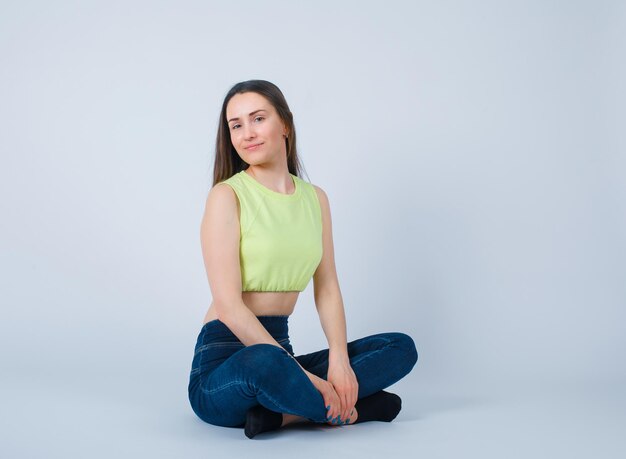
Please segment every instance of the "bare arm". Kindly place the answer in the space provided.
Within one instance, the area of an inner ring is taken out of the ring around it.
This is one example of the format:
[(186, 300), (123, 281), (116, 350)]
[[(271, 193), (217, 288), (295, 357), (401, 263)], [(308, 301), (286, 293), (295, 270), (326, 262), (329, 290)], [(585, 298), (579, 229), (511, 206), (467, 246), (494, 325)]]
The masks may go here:
[(346, 321), (342, 297), (340, 293), (338, 295), (325, 297), (316, 301), (316, 305), (321, 324), (329, 345), (329, 363), (348, 362)]
[(332, 385), (338, 398), (338, 403), (332, 411), (336, 414), (340, 414), (342, 419), (346, 420), (351, 416), (358, 397), (358, 381), (350, 363), (347, 345), (346, 321), (344, 307), (335, 266), (330, 207), (327, 196), (321, 188), (315, 186), (320, 204), (322, 215), (322, 229), (323, 251), (322, 259), (314, 274), (314, 298), (321, 324), (329, 344), (329, 361), (327, 379)]
[(321, 324), (329, 345), (329, 362), (348, 362), (346, 321), (343, 302), (335, 266), (330, 208), (327, 196), (321, 188), (315, 186), (322, 213), (322, 224), (323, 254), (319, 265), (314, 274), (314, 298)]

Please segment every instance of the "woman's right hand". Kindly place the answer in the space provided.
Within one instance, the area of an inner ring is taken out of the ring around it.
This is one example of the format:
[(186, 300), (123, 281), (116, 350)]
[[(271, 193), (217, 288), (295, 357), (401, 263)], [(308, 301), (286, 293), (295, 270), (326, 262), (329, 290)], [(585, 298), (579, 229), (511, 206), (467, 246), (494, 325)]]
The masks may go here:
[[(340, 401), (339, 397), (331, 383), (305, 370), (305, 372), (315, 387), (321, 394), (324, 400), (324, 406), (326, 407), (331, 406), (327, 411), (327, 416), (330, 416), (327, 422), (332, 424), (332, 420), (336, 418), (340, 413)], [(346, 420), (341, 420), (342, 422)]]

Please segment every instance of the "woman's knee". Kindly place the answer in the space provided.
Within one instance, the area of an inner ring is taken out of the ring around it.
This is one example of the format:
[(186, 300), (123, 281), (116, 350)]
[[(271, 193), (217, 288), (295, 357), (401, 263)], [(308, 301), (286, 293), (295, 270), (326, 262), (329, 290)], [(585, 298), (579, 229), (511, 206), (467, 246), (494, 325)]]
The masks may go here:
[(245, 414), (232, 409), (230, 402), (226, 408), (222, 407), (220, 400), (214, 400), (199, 388), (190, 393), (189, 400), (192, 409), (198, 418), (207, 423), (212, 425), (224, 427), (241, 427), (245, 422)]
[(399, 349), (406, 354), (405, 361), (410, 370), (417, 362), (418, 358), (418, 354), (415, 343), (411, 336), (405, 333), (399, 332), (392, 332), (387, 334), (388, 339), (392, 341), (394, 347)]

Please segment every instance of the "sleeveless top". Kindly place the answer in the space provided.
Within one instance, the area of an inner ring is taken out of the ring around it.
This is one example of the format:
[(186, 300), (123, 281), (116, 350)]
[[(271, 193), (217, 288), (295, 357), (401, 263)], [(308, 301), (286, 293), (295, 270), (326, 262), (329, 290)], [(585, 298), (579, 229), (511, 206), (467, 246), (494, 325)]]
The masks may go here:
[(313, 185), (290, 173), (295, 186), (295, 192), (289, 195), (272, 191), (242, 170), (220, 183), (225, 183), (231, 187), (237, 195), (240, 206), (240, 258), (242, 285), (242, 291), (302, 291), (306, 288), (322, 258), (322, 221), (320, 204)]

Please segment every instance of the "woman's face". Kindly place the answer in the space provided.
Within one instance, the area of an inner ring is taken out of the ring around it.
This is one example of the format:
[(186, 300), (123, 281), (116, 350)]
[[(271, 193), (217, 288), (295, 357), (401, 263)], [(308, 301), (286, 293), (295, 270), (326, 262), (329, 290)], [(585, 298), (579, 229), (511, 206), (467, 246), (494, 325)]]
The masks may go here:
[[(278, 114), (266, 98), (253, 91), (241, 94), (236, 94), (229, 101), (226, 108), (226, 116), (232, 144), (242, 159), (248, 164), (253, 165), (284, 160), (286, 153), (285, 141), (283, 136), (286, 132), (284, 125)], [(261, 144), (253, 148), (247, 148), (258, 144)]]

